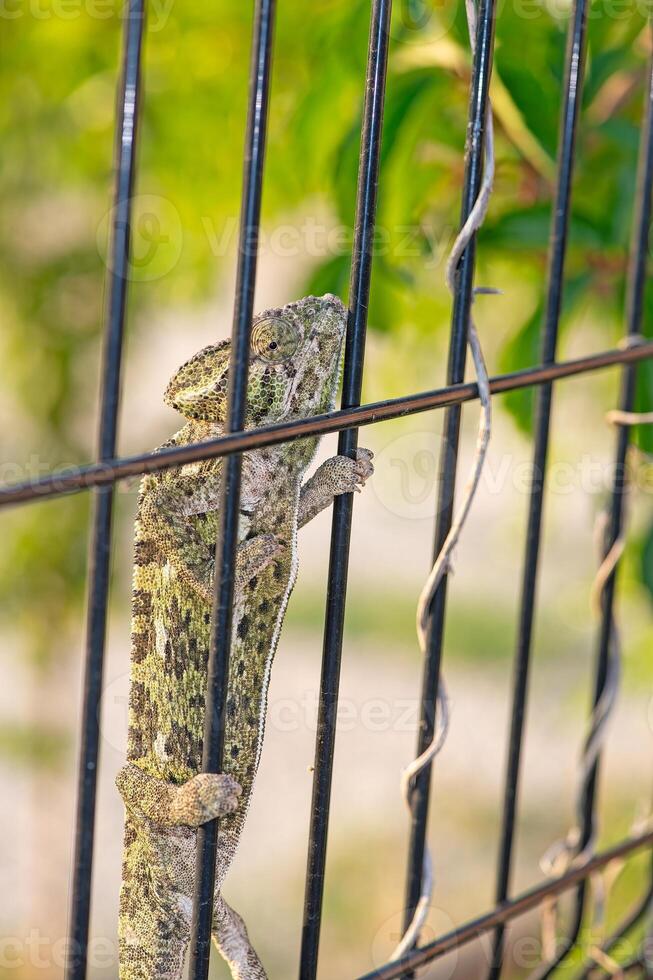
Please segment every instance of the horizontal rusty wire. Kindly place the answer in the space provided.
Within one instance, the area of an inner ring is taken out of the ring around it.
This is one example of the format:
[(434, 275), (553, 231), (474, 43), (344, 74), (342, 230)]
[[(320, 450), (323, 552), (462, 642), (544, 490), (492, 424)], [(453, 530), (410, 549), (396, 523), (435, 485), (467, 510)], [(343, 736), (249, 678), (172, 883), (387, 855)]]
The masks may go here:
[[(653, 910), (653, 857), (650, 862), (651, 866), (648, 875), (648, 883), (645, 891), (632, 909), (627, 912), (623, 918), (609, 935), (599, 946), (599, 951), (604, 954), (611, 955), (620, 942)], [(595, 954), (591, 950), (585, 964), (579, 973), (575, 976), (575, 980), (589, 980), (594, 976), (598, 961)]]
[(598, 853), (584, 865), (573, 868), (556, 879), (548, 880), (496, 906), (491, 910), (465, 923), (459, 927), (412, 951), (395, 961), (386, 964), (357, 978), (357, 980), (395, 980), (407, 972), (425, 965), (538, 907), (548, 898), (564, 893), (606, 866), (653, 844), (653, 829), (645, 833), (627, 838), (610, 848)]
[[(467, 382), (331, 412), (285, 423), (278, 423), (222, 436), (202, 442), (80, 466), (42, 477), (10, 484), (0, 489), (0, 508), (14, 504), (25, 503), (106, 485), (128, 478), (165, 470), (193, 462), (225, 456), (312, 435), (322, 435), (472, 401), (478, 398), (478, 388), (475, 382)], [(496, 376), (490, 379), (490, 390), (493, 395), (544, 384), (555, 380), (582, 375), (600, 369), (643, 361), (653, 357), (653, 341), (643, 341), (632, 345), (603, 351), (570, 360), (532, 367)]]

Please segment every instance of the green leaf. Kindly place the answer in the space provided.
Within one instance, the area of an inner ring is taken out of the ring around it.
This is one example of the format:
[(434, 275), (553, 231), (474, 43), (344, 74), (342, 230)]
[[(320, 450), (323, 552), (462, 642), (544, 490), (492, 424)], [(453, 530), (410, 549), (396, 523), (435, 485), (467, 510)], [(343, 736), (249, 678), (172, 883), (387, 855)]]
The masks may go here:
[[(501, 371), (510, 372), (538, 364), (540, 360), (540, 341), (545, 312), (544, 298), (542, 299), (534, 312), (515, 335), (506, 344), (500, 354), (499, 365)], [(533, 418), (534, 392), (531, 388), (505, 393), (503, 404), (521, 431), (528, 434), (532, 432)], [(587, 272), (566, 281), (564, 289), (562, 308), (559, 325), (559, 338), (563, 333), (569, 316), (577, 302), (582, 298), (591, 277)]]
[(329, 292), (339, 296), (344, 302), (347, 296), (350, 261), (349, 254), (335, 256), (327, 260), (314, 269), (306, 285), (306, 294), (319, 296)]
[[(647, 359), (637, 366), (637, 376), (635, 403), (635, 411), (639, 413), (647, 413), (653, 411), (653, 361)], [(631, 436), (632, 440), (643, 452), (653, 455), (653, 425), (642, 424), (634, 427)]]
[[(636, 368), (635, 412), (641, 413), (653, 411), (653, 361), (648, 359), (639, 363)], [(631, 435), (633, 441), (643, 452), (653, 455), (653, 424), (634, 426)], [(650, 338), (653, 331), (653, 289), (648, 288), (646, 292), (642, 328), (643, 335)]]
[[(520, 250), (529, 249), (544, 251), (548, 246), (551, 222), (551, 208), (549, 204), (542, 204), (533, 206), (509, 210), (492, 222), (487, 222), (483, 229), (484, 243)], [(592, 219), (576, 213), (571, 215), (569, 236), (572, 245), (598, 249), (603, 242), (600, 230)]]
[[(537, 363), (539, 342), (540, 328), (543, 317), (543, 305), (541, 302), (532, 315), (502, 349), (499, 361), (500, 372), (510, 372)], [(529, 434), (532, 428), (533, 404), (533, 389), (527, 388), (508, 392), (503, 396), (502, 405), (512, 417), (519, 430)]]

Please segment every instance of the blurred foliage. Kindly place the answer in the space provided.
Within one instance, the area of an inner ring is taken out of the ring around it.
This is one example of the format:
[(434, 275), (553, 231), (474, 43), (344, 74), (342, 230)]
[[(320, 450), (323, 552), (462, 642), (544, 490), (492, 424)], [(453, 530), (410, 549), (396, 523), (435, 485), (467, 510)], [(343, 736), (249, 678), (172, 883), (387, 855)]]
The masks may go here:
[[(29, 473), (26, 446), (46, 468), (91, 459), (94, 450), (82, 421), (92, 414), (101, 324), (106, 216), (110, 208), (114, 101), (124, 7), (108, 0), (14, 0), (0, 64), (0, 297), (5, 455)], [(159, 0), (150, 4), (145, 60), (146, 95), (143, 106), (129, 331), (136, 329), (140, 312), (196, 301), (212, 293), (218, 270), (231, 256), (239, 203), (252, 5), (220, 0), (183, 5)], [(371, 329), (398, 333), (409, 324), (429, 332), (447, 327), (449, 303), (443, 284), (443, 259), (455, 233), (459, 213), (470, 64), (463, 5), (452, 0), (416, 5), (402, 0), (394, 15), (382, 165), (378, 242), (370, 314)], [(370, 3), (359, 0), (316, 0), (307, 19), (305, 3), (288, 0), (279, 6), (264, 211), (265, 227), (296, 214), (330, 214), (329, 226), (345, 229), (339, 245), (321, 249), (306, 289), (346, 292)], [(479, 274), (499, 258), (506, 280), (492, 283), (508, 293), (516, 279), (529, 297), (519, 329), (506, 342), (498, 366), (507, 371), (535, 362), (544, 304), (544, 279), (568, 8), (563, 2), (552, 12), (537, 0), (499, 4), (493, 101), (497, 119), (497, 180), (491, 211), (479, 242)], [(623, 334), (624, 283), (648, 47), (644, 5), (601, 2), (592, 3), (583, 117), (580, 133), (562, 330), (589, 316), (611, 345)], [(0, 588), (15, 595), (5, 611), (14, 617), (20, 604), (27, 621), (36, 594), (50, 597), (44, 618), (33, 624), (41, 653), (44, 624), (56, 636), (83, 590), (87, 504), (82, 497), (59, 505), (59, 513), (47, 521), (41, 507), (25, 509), (5, 526), (0, 559)], [(514, 395), (506, 403), (520, 428), (530, 426), (530, 396)], [(653, 367), (640, 369), (640, 408), (652, 405)], [(166, 247), (152, 250), (152, 212)], [(653, 323), (653, 299), (648, 295), (646, 323)], [(638, 436), (650, 452), (653, 433)]]
[[(448, 655), (458, 664), (502, 669), (513, 653), (511, 640), (514, 629), (515, 614), (513, 596), (507, 596), (504, 605), (477, 594), (472, 598), (453, 595), (448, 605), (446, 629)], [(370, 590), (358, 587), (349, 590), (345, 621), (347, 639), (353, 646), (362, 643), (374, 649), (379, 659), (386, 655), (397, 663), (404, 655), (414, 661), (416, 648), (415, 629), (415, 601), (409, 592)], [(560, 663), (578, 643), (577, 634), (560, 608), (543, 608), (538, 627), (538, 654), (549, 663)], [(324, 618), (324, 595), (319, 591), (303, 589), (294, 594), (286, 619), (286, 629), (302, 631), (314, 635), (320, 631)]]
[(40, 768), (51, 770), (62, 765), (69, 755), (72, 740), (69, 732), (56, 727), (38, 724), (23, 726), (4, 722), (0, 727), (0, 754), (14, 763), (31, 769)]

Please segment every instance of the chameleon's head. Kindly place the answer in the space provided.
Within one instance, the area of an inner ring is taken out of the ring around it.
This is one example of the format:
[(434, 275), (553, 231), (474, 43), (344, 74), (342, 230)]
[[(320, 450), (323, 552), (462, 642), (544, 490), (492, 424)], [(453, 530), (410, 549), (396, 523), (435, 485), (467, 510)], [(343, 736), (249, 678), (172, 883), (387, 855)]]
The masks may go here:
[[(337, 297), (329, 294), (319, 298), (308, 297), (279, 309), (268, 310), (255, 319), (252, 328), (249, 373), (247, 427), (316, 414), (333, 408), (339, 375), (340, 357), (347, 319), (347, 310)], [(225, 341), (203, 349), (179, 369), (170, 381), (164, 396), (165, 402), (187, 418), (215, 423), (225, 422), (226, 416), (228, 373), (231, 344)]]

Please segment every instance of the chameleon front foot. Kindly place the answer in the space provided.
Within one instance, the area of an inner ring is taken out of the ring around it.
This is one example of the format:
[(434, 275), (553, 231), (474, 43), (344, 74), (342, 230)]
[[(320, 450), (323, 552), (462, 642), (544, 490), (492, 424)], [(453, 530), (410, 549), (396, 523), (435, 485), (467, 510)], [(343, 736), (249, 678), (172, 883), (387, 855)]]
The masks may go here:
[(357, 448), (355, 460), (345, 456), (336, 456), (327, 460), (318, 468), (313, 479), (320, 486), (324, 493), (330, 496), (334, 496), (350, 492), (360, 492), (366, 481), (375, 472), (372, 462), (373, 454), (370, 450), (363, 448)]
[(197, 827), (213, 819), (233, 812), (238, 807), (238, 799), (242, 792), (240, 785), (234, 778), (226, 774), (200, 773), (178, 788), (172, 808), (172, 817), (175, 824)]
[(301, 489), (298, 524), (301, 528), (331, 503), (335, 497), (342, 494), (360, 491), (374, 471), (372, 462), (373, 454), (370, 450), (361, 447), (357, 449), (355, 459), (344, 456), (335, 456), (322, 463), (314, 474)]
[(243, 790), (232, 776), (223, 773), (217, 774), (201, 773), (180, 785), (151, 776), (134, 763), (129, 763), (120, 770), (116, 779), (117, 786), (129, 811), (146, 819), (155, 825), (166, 827), (185, 826), (196, 827), (213, 819), (233, 812), (238, 804), (238, 798)]

